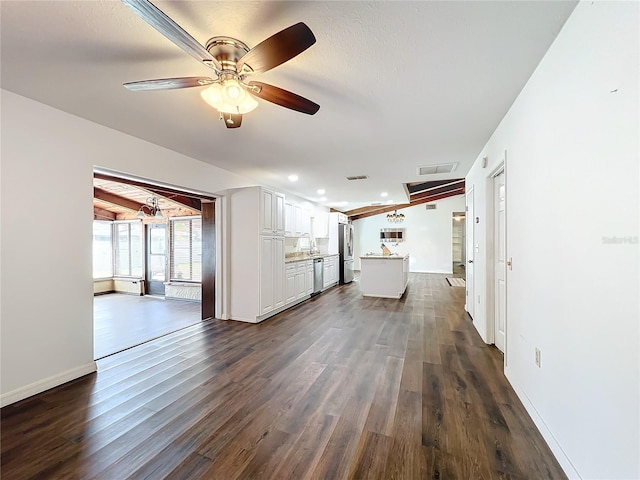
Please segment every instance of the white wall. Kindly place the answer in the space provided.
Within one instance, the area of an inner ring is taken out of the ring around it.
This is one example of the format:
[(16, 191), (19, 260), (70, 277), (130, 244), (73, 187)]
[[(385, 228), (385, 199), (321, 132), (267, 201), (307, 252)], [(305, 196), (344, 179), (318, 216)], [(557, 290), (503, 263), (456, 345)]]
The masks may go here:
[[(639, 188), (639, 6), (637, 2), (580, 2), (538, 68), (478, 158), (489, 156), (489, 166), (483, 170), (478, 160), (467, 176), (467, 187), (474, 186), (476, 215), (480, 217), (476, 239), (481, 251), (475, 256), (476, 290), (486, 308), (476, 310), (474, 324), (484, 339), (491, 336), (492, 313), (485, 283), (491, 282), (490, 244), (489, 175), (507, 153), (507, 256), (513, 258), (513, 269), (507, 275), (507, 321), (506, 374), (571, 479), (640, 479), (639, 260), (638, 230)], [(541, 368), (535, 366), (534, 350), (541, 349)], [(621, 243), (606, 243), (615, 236)]]
[[(250, 180), (163, 148), (65, 113), (1, 89), (2, 124), (1, 165), (1, 287), (1, 370), (0, 401), (4, 405), (95, 370), (93, 359), (92, 197), (92, 178), (95, 165), (186, 188), (214, 194), (225, 189), (252, 184)], [(65, 288), (63, 296), (46, 280), (55, 277)]]
[(452, 273), (452, 230), (453, 212), (460, 212), (465, 210), (465, 203), (464, 196), (459, 195), (434, 202), (438, 207), (434, 210), (427, 210), (424, 204), (405, 208), (397, 212), (405, 214), (405, 220), (400, 224), (389, 223), (385, 214), (368, 217), (354, 221), (355, 253), (356, 258), (354, 268), (360, 270), (360, 256), (370, 252), (382, 253), (379, 237), (381, 228), (405, 228), (405, 241), (397, 244), (384, 243), (393, 253), (410, 254), (410, 272)]

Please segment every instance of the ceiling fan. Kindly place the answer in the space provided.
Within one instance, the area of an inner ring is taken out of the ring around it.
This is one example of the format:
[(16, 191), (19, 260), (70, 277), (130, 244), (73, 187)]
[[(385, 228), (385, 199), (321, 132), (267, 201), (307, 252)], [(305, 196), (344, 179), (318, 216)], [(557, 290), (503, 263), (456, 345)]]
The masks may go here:
[(265, 83), (253, 81), (245, 82), (245, 78), (251, 75), (265, 72), (287, 61), (301, 53), (314, 44), (316, 40), (308, 26), (301, 22), (291, 26), (277, 33), (250, 49), (246, 44), (234, 38), (222, 36), (216, 36), (209, 39), (205, 48), (176, 23), (148, 0), (121, 0), (146, 22), (183, 50), (213, 71), (215, 77), (184, 77), (148, 80), (127, 83), (123, 86), (132, 91), (149, 91), (209, 86), (200, 94), (208, 104), (217, 109), (228, 128), (240, 127), (243, 115), (255, 109), (258, 104), (254, 96), (287, 108), (310, 115), (314, 114), (320, 109), (319, 105), (305, 98), (288, 91)]

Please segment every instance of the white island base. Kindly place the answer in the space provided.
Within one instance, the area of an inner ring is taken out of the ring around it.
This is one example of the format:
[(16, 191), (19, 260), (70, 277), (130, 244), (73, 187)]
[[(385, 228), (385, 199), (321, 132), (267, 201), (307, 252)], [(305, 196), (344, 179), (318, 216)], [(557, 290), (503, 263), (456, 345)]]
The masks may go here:
[(396, 256), (372, 255), (360, 257), (361, 267), (360, 286), (363, 296), (389, 298), (393, 298), (397, 299), (401, 298), (405, 291), (408, 283), (409, 263), (409, 254), (402, 256)]

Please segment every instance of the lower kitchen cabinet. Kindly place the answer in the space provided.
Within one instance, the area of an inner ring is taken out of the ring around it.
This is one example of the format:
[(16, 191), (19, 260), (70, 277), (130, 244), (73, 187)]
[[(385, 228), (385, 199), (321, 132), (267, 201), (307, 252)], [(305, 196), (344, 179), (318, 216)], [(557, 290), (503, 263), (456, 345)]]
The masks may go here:
[(304, 262), (297, 262), (296, 269), (295, 279), (296, 287), (296, 299), (300, 299), (306, 296), (306, 275), (305, 266)]
[(323, 290), (338, 283), (339, 277), (338, 263), (339, 259), (339, 255), (333, 255), (324, 258), (323, 283)]
[(313, 293), (314, 285), (314, 278), (313, 261), (306, 261), (305, 264), (305, 275), (306, 281), (305, 279), (306, 293), (307, 295), (311, 295)]
[(286, 264), (285, 273), (286, 278), (285, 283), (285, 298), (286, 304), (290, 304), (296, 300), (296, 263)]

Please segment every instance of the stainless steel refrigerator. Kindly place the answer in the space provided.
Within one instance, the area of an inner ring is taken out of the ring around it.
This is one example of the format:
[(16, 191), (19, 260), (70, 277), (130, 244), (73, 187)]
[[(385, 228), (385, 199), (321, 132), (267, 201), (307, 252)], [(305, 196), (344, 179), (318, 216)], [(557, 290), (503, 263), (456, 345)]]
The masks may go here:
[(338, 246), (339, 250), (340, 279), (340, 283), (344, 284), (352, 282), (354, 277), (354, 256), (353, 233), (353, 224), (339, 224)]

